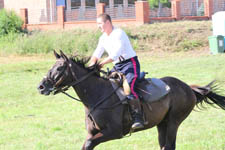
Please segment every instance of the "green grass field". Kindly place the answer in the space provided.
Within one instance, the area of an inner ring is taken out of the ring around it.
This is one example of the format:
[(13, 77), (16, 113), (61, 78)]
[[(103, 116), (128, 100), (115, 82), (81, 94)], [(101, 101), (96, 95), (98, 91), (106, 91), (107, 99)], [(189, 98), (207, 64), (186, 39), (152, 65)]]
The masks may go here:
[[(41, 56), (14, 56), (0, 57), (0, 149), (3, 150), (79, 150), (83, 144), (86, 134), (84, 122), (84, 112), (83, 105), (61, 94), (53, 96), (44, 96), (39, 94), (36, 88), (43, 77), (55, 62), (53, 55)], [(149, 72), (148, 77), (153, 77), (174, 76), (184, 81), (189, 84), (193, 84), (206, 85), (214, 79), (219, 80), (225, 95), (225, 55), (210, 55), (208, 51), (197, 54), (199, 52), (185, 52), (175, 53), (157, 52), (153, 52), (139, 52), (138, 55), (142, 65), (142, 70)], [(193, 111), (189, 117), (183, 122), (179, 129), (177, 139), (177, 150), (225, 150), (225, 111), (211, 107), (206, 110), (198, 111)], [(129, 137), (104, 143), (97, 147), (96, 150), (159, 150), (157, 138), (157, 132), (156, 127), (145, 131), (133, 134)], [(70, 94), (75, 94), (71, 89)]]

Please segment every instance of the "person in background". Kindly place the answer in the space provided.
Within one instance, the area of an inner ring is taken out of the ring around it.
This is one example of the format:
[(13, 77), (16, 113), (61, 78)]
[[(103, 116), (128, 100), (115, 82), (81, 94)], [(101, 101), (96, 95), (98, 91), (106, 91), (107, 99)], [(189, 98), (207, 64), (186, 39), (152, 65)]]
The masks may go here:
[(143, 119), (141, 109), (140, 101), (137, 94), (135, 90), (135, 86), (140, 73), (140, 66), (138, 58), (136, 55), (135, 51), (133, 49), (129, 39), (125, 32), (121, 29), (119, 28), (115, 28), (112, 23), (111, 18), (108, 14), (100, 14), (97, 18), (97, 25), (98, 27), (101, 31), (103, 33), (99, 39), (99, 41), (96, 49), (91, 57), (89, 66), (91, 66), (98, 62), (105, 50), (108, 54), (108, 57), (104, 58), (99, 64), (102, 68), (105, 64), (112, 63), (114, 64), (114, 69), (111, 70), (111, 72), (116, 71), (123, 73), (125, 75), (131, 90), (131, 92), (127, 97), (129, 101), (128, 102), (131, 107), (133, 120), (132, 129), (139, 129), (144, 127)]

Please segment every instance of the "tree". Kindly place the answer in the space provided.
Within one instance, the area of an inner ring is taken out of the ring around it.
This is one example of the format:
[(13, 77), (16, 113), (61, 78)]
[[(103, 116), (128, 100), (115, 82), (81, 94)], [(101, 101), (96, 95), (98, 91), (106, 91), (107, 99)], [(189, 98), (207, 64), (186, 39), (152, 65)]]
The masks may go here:
[(162, 7), (169, 7), (170, 9), (171, 5), (171, 0), (148, 0), (149, 4), (150, 4), (150, 8), (159, 8), (160, 5), (162, 5)]

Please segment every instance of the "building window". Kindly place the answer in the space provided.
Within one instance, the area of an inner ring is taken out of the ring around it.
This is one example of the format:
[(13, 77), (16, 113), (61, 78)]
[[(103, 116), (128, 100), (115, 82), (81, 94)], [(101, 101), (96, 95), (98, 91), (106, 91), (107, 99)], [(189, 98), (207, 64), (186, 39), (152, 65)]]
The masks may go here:
[(105, 3), (106, 6), (109, 6), (109, 0), (102, 0), (98, 1), (101, 3)]
[(128, 0), (128, 5), (130, 5), (131, 4), (132, 5), (136, 3), (134, 2), (138, 0)]
[(71, 0), (71, 9), (78, 9), (81, 5), (81, 0)]
[(119, 5), (123, 5), (123, 0), (114, 0), (114, 6), (117, 7)]
[(85, 0), (85, 3), (86, 7), (95, 7), (95, 0)]

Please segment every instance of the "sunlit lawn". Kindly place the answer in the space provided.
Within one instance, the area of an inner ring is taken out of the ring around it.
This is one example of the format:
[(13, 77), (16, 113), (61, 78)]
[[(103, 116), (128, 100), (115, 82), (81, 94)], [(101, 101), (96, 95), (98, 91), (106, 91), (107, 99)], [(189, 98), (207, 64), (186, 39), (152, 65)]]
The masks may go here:
[[(14, 56), (6, 58), (0, 57), (0, 148), (2, 150), (76, 150), (80, 149), (85, 139), (86, 133), (84, 122), (84, 114), (83, 105), (61, 94), (53, 96), (44, 96), (39, 94), (36, 88), (42, 78), (56, 61), (53, 56), (48, 57), (36, 56), (28, 57)], [(225, 54), (219, 55), (201, 54), (197, 55), (192, 52), (188, 53), (165, 53), (157, 54), (144, 52), (146, 53), (138, 53), (139, 58), (142, 66), (142, 70), (149, 72), (148, 77), (153, 77), (174, 76), (189, 84), (194, 84), (205, 85), (215, 79), (221, 81), (221, 87), (225, 90)], [(208, 110), (198, 111), (193, 111), (189, 117), (184, 121), (179, 129), (177, 139), (177, 150), (225, 150), (225, 111), (208, 106)], [(104, 143), (96, 148), (98, 150), (159, 150), (157, 138), (157, 132), (156, 127), (148, 130), (134, 134), (130, 137)], [(75, 94), (71, 89), (70, 94)]]

